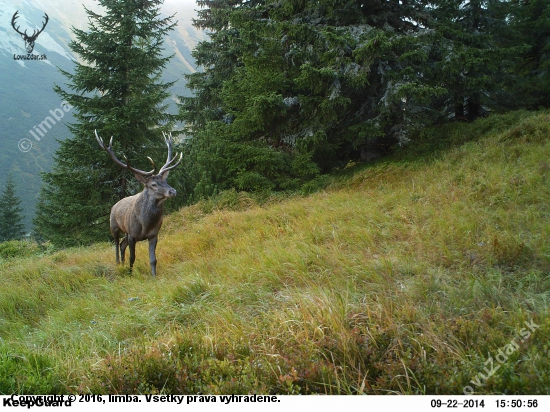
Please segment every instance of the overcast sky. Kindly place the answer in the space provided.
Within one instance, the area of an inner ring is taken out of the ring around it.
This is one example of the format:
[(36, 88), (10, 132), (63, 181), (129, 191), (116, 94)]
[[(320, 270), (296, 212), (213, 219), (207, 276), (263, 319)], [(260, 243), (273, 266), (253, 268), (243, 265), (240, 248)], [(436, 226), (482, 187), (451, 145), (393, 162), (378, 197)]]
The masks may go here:
[(165, 0), (164, 3), (164, 4), (169, 5), (181, 5), (181, 4), (197, 6), (194, 8), (198, 8), (198, 7), (195, 0)]

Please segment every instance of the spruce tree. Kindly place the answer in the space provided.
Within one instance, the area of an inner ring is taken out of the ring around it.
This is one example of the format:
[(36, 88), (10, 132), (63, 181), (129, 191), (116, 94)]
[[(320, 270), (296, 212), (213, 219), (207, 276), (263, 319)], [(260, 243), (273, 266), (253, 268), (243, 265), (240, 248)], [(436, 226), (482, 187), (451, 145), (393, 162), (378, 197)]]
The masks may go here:
[(70, 42), (70, 49), (79, 56), (82, 62), (76, 62), (74, 73), (62, 71), (68, 81), (66, 89), (56, 84), (54, 90), (72, 106), (76, 121), (68, 126), (74, 137), (61, 142), (55, 156), (55, 163), (51, 172), (43, 174), (44, 187), (40, 195), (34, 222), (37, 235), (58, 245), (83, 244), (109, 238), (108, 221), (110, 207), (118, 200), (140, 190), (140, 186), (130, 173), (116, 165), (99, 147), (94, 136), (94, 130), (107, 141), (113, 136), (114, 150), (138, 168), (148, 167), (146, 156), (157, 157), (165, 156), (161, 132), (170, 130), (174, 122), (174, 116), (167, 114), (165, 100), (170, 94), (167, 90), (173, 83), (161, 81), (160, 76), (170, 57), (163, 57), (163, 38), (174, 26), (171, 17), (161, 18), (159, 8), (162, 0), (99, 0), (105, 14), (98, 14), (86, 9), (89, 20), (88, 31), (72, 28), (77, 40)]
[(16, 196), (15, 187), (12, 175), (10, 174), (5, 184), (4, 190), (0, 199), (0, 242), (16, 239), (21, 239), (24, 234), (24, 226), (22, 222), (21, 211), (22, 213), (21, 203), (20, 199)]
[(430, 63), (433, 69), (427, 74), (433, 83), (442, 84), (446, 91), (440, 100), (434, 103), (434, 107), (447, 117), (459, 120), (472, 120), (484, 115), (491, 109), (500, 109), (508, 104), (514, 98), (504, 92), (504, 84), (509, 78), (514, 58), (522, 49), (511, 41), (513, 35), (507, 22), (509, 5), (507, 1), (497, 0), (433, 0), (428, 25), (437, 33)]
[(515, 70), (519, 80), (512, 85), (520, 96), (516, 100), (516, 107), (527, 107), (534, 110), (540, 107), (550, 107), (550, 3), (546, 0), (511, 0), (511, 26), (514, 30), (515, 40), (527, 46), (519, 56)]
[[(189, 87), (195, 91), (194, 96), (182, 99), (181, 111), (189, 134), (187, 172), (196, 198), (232, 187), (242, 190), (292, 189), (318, 174), (347, 164), (349, 160), (365, 159), (409, 141), (414, 131), (433, 123), (451, 119), (472, 120), (489, 110), (501, 107), (514, 96), (504, 88), (513, 68), (513, 59), (521, 47), (513, 39), (509, 25), (509, 2), (504, 0), (417, 0), (399, 1), (349, 0), (337, 1), (256, 0), (244, 2), (233, 0), (199, 0), (202, 9), (194, 24), (209, 31), (210, 40), (199, 44), (193, 55), (204, 71), (187, 76)], [(542, 40), (546, 25), (538, 30)]]
[(370, 149), (406, 141), (408, 130), (423, 123), (430, 113), (426, 110), (432, 98), (445, 92), (441, 86), (423, 76), (423, 68), (434, 45), (435, 35), (417, 22), (425, 19), (421, 1), (396, 2), (348, 1), (338, 2), (323, 0), (317, 2), (260, 0), (248, 2), (221, 0), (216, 2), (200, 1), (204, 8), (196, 21), (197, 26), (210, 30), (210, 41), (199, 44), (194, 53), (197, 62), (205, 71), (188, 76), (188, 84), (195, 92), (194, 97), (183, 99), (181, 110), (192, 138), (189, 143), (190, 153), (188, 162), (195, 166), (188, 175), (195, 184), (194, 196), (207, 195), (217, 190), (235, 187), (242, 190), (293, 189), (317, 174), (345, 164)]

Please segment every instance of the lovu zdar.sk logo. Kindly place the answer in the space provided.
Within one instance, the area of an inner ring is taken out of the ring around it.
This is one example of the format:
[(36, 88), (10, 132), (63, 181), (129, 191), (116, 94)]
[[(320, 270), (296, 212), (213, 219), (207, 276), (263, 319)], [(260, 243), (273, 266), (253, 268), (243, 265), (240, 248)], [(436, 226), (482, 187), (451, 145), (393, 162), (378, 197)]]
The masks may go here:
[(47, 58), (45, 54), (40, 55), (36, 55), (32, 54), (35, 44), (36, 40), (45, 28), (49, 20), (48, 14), (44, 13), (45, 20), (41, 29), (37, 30), (33, 30), (33, 34), (31, 35), (28, 34), (26, 28), (24, 32), (20, 31), (20, 26), (16, 26), (16, 20), (19, 16), (18, 15), (18, 11), (16, 11), (13, 16), (11, 22), (12, 27), (23, 39), (25, 43), (25, 47), (28, 55), (14, 55), (14, 60), (44, 60)]

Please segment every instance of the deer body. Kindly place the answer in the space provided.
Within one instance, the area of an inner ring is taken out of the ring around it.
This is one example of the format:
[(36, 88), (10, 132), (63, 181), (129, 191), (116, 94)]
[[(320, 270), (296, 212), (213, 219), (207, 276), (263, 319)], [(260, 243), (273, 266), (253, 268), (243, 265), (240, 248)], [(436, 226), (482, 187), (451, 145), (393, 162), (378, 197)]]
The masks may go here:
[[(164, 201), (177, 195), (175, 191), (166, 181), (169, 171), (177, 166), (181, 162), (182, 156), (174, 165), (169, 166), (178, 156), (171, 158), (171, 137), (165, 140), (168, 147), (168, 156), (166, 164), (161, 168), (158, 174), (154, 174), (156, 169), (153, 161), (149, 158), (154, 167), (153, 171), (149, 172), (141, 171), (119, 161), (112, 150), (112, 137), (108, 149), (96, 132), (96, 138), (102, 149), (107, 151), (116, 163), (134, 172), (135, 178), (144, 185), (144, 190), (138, 194), (121, 199), (111, 208), (110, 221), (110, 230), (114, 238), (116, 247), (116, 263), (124, 262), (126, 247), (130, 246), (130, 269), (135, 261), (135, 245), (137, 241), (149, 240), (149, 253), (152, 275), (156, 277), (156, 247), (158, 236), (163, 220)], [(121, 233), (125, 234), (124, 239), (120, 242)]]
[(137, 241), (145, 240), (157, 235), (163, 222), (163, 213), (164, 205), (156, 200), (148, 192), (144, 191), (136, 195), (125, 198), (116, 203), (111, 209), (110, 222), (110, 226), (111, 232), (118, 230), (130, 235)]

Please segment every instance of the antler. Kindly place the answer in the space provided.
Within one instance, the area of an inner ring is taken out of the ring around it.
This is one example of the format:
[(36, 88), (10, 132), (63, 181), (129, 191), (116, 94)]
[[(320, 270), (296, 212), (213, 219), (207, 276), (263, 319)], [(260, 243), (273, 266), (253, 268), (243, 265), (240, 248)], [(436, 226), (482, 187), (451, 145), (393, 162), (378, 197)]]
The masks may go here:
[(168, 138), (163, 131), (163, 136), (168, 149), (167, 159), (165, 164), (161, 168), (157, 174), (162, 174), (168, 172), (178, 166), (182, 159), (183, 153), (179, 153), (179, 159), (176, 163), (171, 166), (169, 164), (173, 163), (178, 157), (177, 153), (172, 159), (172, 135), (173, 134), (169, 133)]
[(99, 137), (95, 129), (95, 136), (98, 143), (101, 148), (107, 152), (108, 152), (113, 161), (120, 166), (129, 170), (136, 174), (138, 174), (145, 177), (149, 177), (155, 174), (156, 166), (151, 158), (149, 156), (148, 158), (151, 162), (154, 168), (151, 172), (146, 172), (132, 167), (128, 164), (129, 162), (125, 156), (126, 163), (121, 162), (116, 156), (112, 148), (113, 137), (111, 137), (108, 148), (106, 147), (101, 137)]
[(15, 22), (18, 17), (18, 11), (16, 11), (13, 16), (11, 22), (12, 26), (16, 32), (27, 39), (31, 40), (35, 40), (38, 36), (45, 28), (49, 20), (49, 16), (45, 13), (44, 12), (45, 22), (43, 23), (43, 27), (39, 30), (34, 30), (32, 36), (28, 36), (27, 31), (26, 29), (23, 33), (19, 30), (19, 26), (15, 27)]
[(38, 31), (34, 30), (34, 32), (31, 38), (35, 39), (45, 28), (49, 20), (48, 14), (44, 13), (45, 21), (43, 24), (43, 27)]
[(18, 11), (16, 11), (13, 16), (12, 19), (11, 24), (15, 31), (22, 36), (27, 36), (26, 31), (24, 32), (26, 33), (22, 33), (19, 29), (20, 26), (15, 27), (15, 22), (18, 17)]

